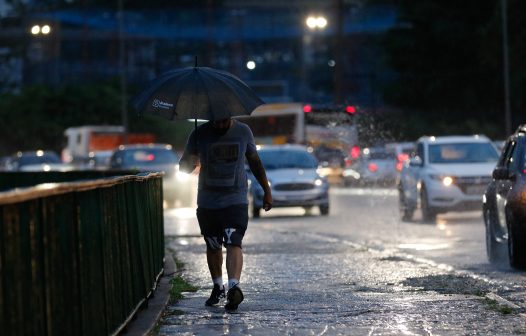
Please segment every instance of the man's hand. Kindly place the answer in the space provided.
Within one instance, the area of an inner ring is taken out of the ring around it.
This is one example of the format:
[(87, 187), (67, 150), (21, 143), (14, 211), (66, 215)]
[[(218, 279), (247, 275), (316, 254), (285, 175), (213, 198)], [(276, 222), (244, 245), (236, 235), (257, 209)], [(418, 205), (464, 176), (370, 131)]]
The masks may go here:
[(186, 173), (192, 173), (199, 164), (199, 158), (196, 154), (191, 154), (183, 153), (183, 155), (180, 161), (179, 162), (179, 171)]
[(266, 175), (266, 173), (257, 152), (246, 155), (248, 164), (254, 176), (263, 189), (264, 190), (263, 203), (263, 207), (265, 211), (269, 211), (272, 207), (272, 196), (271, 191)]
[(263, 208), (265, 211), (269, 211), (272, 207), (272, 197), (270, 192), (265, 192), (263, 199)]

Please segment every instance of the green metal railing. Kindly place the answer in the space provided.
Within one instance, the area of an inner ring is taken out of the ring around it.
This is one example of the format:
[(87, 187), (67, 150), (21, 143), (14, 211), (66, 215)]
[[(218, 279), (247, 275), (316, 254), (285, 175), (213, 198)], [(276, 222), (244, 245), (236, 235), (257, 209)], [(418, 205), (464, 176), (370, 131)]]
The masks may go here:
[(164, 257), (164, 244), (162, 194), (162, 174), (154, 173), (122, 176), (79, 182), (49, 183), (0, 193), (0, 334), (5, 335), (107, 335), (118, 334), (152, 294), (163, 271)]

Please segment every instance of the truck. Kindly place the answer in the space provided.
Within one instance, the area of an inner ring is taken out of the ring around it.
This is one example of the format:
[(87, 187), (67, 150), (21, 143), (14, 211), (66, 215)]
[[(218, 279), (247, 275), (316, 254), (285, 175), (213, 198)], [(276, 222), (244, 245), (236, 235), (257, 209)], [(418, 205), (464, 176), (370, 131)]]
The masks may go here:
[(65, 141), (65, 146), (62, 151), (62, 160), (65, 162), (80, 165), (87, 165), (96, 153), (110, 153), (121, 145), (126, 144), (131, 144), (154, 143), (156, 139), (155, 135), (148, 133), (130, 133), (126, 134), (124, 127), (119, 125), (83, 125), (85, 126), (72, 127), (68, 128), (64, 131)]

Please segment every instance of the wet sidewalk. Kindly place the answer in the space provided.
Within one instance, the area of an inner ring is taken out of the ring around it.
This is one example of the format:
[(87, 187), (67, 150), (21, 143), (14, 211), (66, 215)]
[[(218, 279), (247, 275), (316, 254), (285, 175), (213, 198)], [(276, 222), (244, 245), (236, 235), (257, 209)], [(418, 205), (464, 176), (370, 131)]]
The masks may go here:
[(157, 330), (158, 335), (399, 335), (512, 335), (526, 332), (525, 319), (518, 313), (505, 314), (479, 294), (490, 289), (488, 284), (471, 279), (464, 279), (429, 266), (372, 252), (341, 241), (337, 238), (321, 236), (313, 232), (288, 231), (285, 224), (260, 220), (250, 223), (244, 243), (245, 262), (241, 283), (246, 298), (235, 313), (226, 313), (223, 307), (205, 307), (204, 302), (209, 296), (211, 285), (204, 252), (205, 248), (192, 212), (168, 216), (165, 226), (168, 246), (185, 265), (182, 275), (186, 280), (200, 288), (196, 293), (184, 293), (185, 298), (174, 304), (168, 306)]

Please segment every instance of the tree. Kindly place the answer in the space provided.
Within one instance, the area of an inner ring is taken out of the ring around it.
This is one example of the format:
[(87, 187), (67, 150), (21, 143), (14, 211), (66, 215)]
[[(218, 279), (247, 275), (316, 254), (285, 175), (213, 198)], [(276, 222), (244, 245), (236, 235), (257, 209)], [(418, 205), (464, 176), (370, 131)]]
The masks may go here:
[[(388, 104), (397, 108), (403, 117), (398, 119), (416, 121), (407, 124), (406, 132), (414, 135), (439, 131), (443, 133), (478, 132), (483, 130), (491, 136), (500, 137), (504, 136), (502, 62), (500, 9), (500, 0), (466, 0), (461, 2), (450, 0), (393, 1), (385, 0), (371, 1), (370, 3), (398, 4), (399, 16), (398, 26), (386, 34), (383, 42), (387, 63), (397, 74), (396, 79), (384, 88), (384, 98)], [(526, 30), (520, 23), (526, 12), (525, 3), (517, 0), (510, 1), (510, 33), (513, 96), (519, 100), (517, 92), (522, 92), (525, 82), (524, 71), (515, 71), (526, 66), (523, 55), (526, 50), (523, 37)], [(518, 100), (513, 103), (513, 110), (518, 111), (523, 110), (524, 101)], [(420, 125), (418, 130), (410, 125)]]

